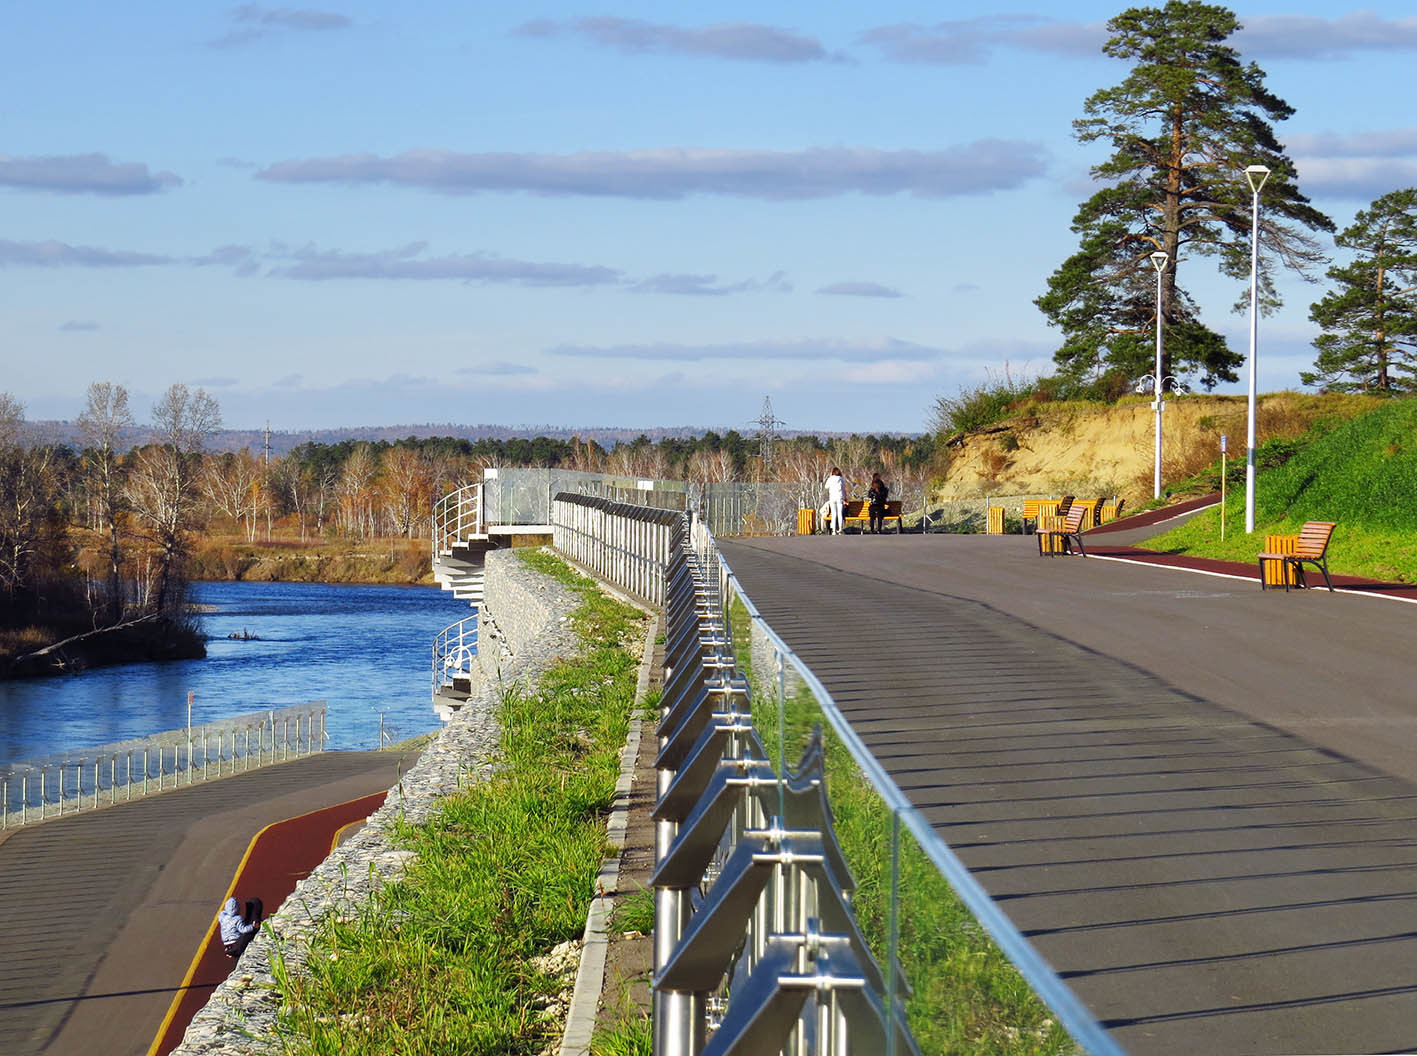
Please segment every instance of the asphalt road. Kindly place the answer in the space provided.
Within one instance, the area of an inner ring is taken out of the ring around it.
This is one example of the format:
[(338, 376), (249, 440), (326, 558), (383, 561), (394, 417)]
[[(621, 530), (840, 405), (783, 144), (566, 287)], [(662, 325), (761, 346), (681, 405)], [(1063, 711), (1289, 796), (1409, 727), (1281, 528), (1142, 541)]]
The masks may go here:
[[(873, 752), (1020, 928), (1131, 1053), (1323, 1053), (1412, 1051), (1417, 1044), (1417, 762), (1409, 747), (1417, 730), (1417, 654), (1411, 644), (1417, 609), (1377, 594), (1260, 591), (1253, 566), (1235, 566), (1241, 580), (1119, 560), (1039, 557), (1033, 539), (1014, 536), (851, 536), (722, 541), (722, 552), (765, 617), (821, 679)], [(1090, 550), (1126, 554), (1123, 535), (1089, 537)]]
[(0, 848), (0, 1052), (8, 1056), (88, 1056), (141, 1056), (147, 1052), (252, 838), (268, 824), (385, 790), (397, 782), (401, 752), (330, 752), (7, 832)]

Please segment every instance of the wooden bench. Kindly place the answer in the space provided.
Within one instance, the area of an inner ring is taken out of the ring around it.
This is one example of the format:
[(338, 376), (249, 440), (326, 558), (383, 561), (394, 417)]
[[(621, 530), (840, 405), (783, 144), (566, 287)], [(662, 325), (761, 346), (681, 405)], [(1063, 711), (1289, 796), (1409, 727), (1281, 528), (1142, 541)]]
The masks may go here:
[(1290, 572), (1300, 587), (1307, 587), (1303, 565), (1310, 562), (1323, 573), (1329, 592), (1333, 591), (1326, 559), (1326, 553), (1336, 522), (1311, 522), (1303, 524), (1292, 552), (1287, 553), (1273, 552), (1259, 553), (1258, 560), (1262, 590), (1267, 588), (1265, 573), (1267, 562), (1280, 562), (1281, 579), (1287, 592), (1290, 588)]
[[(868, 531), (870, 525), (869, 504), (864, 500), (848, 500), (844, 505), (843, 526), (847, 528), (854, 526), (862, 532)], [(897, 534), (903, 533), (903, 501), (887, 499), (881, 525), (884, 531), (887, 522), (895, 520)]]
[(1068, 495), (1060, 499), (1024, 500), (1022, 515), (1023, 528), (1026, 535), (1029, 531), (1031, 521), (1035, 531), (1043, 517), (1060, 516), (1066, 516), (1070, 511), (1075, 496)]
[(1086, 558), (1085, 548), (1081, 538), (1085, 520), (1089, 512), (1086, 506), (1075, 504), (1057, 526), (1050, 526), (1041, 522), (1037, 534), (1040, 555), (1052, 556), (1056, 553), (1072, 553), (1070, 540), (1075, 540), (1080, 553)]

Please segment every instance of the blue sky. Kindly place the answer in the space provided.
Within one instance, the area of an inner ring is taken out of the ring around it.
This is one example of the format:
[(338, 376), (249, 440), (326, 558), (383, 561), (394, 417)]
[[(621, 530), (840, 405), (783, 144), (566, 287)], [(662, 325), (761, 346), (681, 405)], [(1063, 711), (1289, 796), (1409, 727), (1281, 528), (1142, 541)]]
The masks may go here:
[[(8, 4), (0, 39), (0, 386), (20, 398), (31, 418), (74, 418), (91, 380), (126, 384), (139, 414), (172, 381), (209, 389), (231, 427), (295, 428), (433, 422), (518, 424), (748, 427), (769, 394), (779, 417), (795, 428), (913, 431), (925, 428), (935, 398), (1003, 371), (1047, 373), (1057, 338), (1031, 303), (1075, 243), (1068, 226), (1102, 151), (1074, 143), (1070, 126), (1090, 92), (1122, 79), (1124, 66), (1099, 54), (1103, 24), (1122, 4), (1072, 3), (1064, 15), (984, 4), (644, 4), (324, 3), (307, 8), (189, 3), (71, 3)], [(1294, 2), (1236, 7), (1247, 28), (1233, 41), (1298, 113), (1278, 129), (1300, 169), (1300, 187), (1342, 227), (1378, 194), (1417, 183), (1417, 121), (1409, 107), (1417, 18), (1395, 2), (1353, 9)], [(1285, 280), (1286, 308), (1260, 323), (1260, 389), (1293, 388), (1314, 357), (1307, 307), (1326, 287)], [(1209, 322), (1246, 350), (1248, 319), (1229, 310), (1240, 291), (1198, 262), (1183, 274)]]

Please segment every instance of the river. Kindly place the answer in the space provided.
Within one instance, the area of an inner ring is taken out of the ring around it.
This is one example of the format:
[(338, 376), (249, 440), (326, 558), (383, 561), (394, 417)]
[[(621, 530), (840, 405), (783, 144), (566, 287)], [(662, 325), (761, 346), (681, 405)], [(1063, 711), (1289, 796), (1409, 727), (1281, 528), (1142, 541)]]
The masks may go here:
[[(187, 721), (187, 693), (194, 692), (193, 724), (316, 700), (327, 701), (327, 749), (371, 749), (378, 743), (381, 716), (396, 741), (439, 728), (430, 703), (431, 642), (442, 628), (472, 614), (467, 604), (436, 588), (286, 583), (206, 582), (194, 586), (195, 602), (212, 609), (203, 616), (208, 652), (206, 659), (104, 667), (69, 676), (0, 682), (0, 772), (17, 761), (183, 728)], [(249, 632), (253, 640), (229, 639)]]

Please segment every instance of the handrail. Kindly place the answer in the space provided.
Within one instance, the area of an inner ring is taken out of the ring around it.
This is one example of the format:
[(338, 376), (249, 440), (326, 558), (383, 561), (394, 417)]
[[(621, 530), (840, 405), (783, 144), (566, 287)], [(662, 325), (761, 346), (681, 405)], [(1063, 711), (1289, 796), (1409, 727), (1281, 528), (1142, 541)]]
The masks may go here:
[[(723, 1011), (710, 1050), (776, 1051), (781, 1030), (819, 1015), (815, 1051), (875, 1051), (902, 1056), (915, 1050), (899, 1002), (907, 987), (896, 952), (898, 834), (904, 829), (1079, 1046), (1095, 1056), (1120, 1056), (1122, 1050), (998, 906), (870, 752), (819, 679), (764, 619), (717, 548), (713, 533), (697, 518), (683, 531), (685, 518), (672, 528), (674, 541), (655, 588), (666, 615), (666, 682), (661, 704), (656, 821), (655, 1049), (658, 1056), (703, 1052), (712, 1007)], [(813, 696), (822, 717), (892, 816), (891, 921), (881, 968), (862, 944), (841, 891), (852, 883), (830, 831), (830, 808), (812, 802), (811, 788), (821, 761), (821, 743), (813, 740), (795, 774), (768, 761), (756, 731), (751, 686), (740, 671), (729, 614), (736, 599), (773, 653), (780, 703), (789, 668)], [(557, 544), (571, 559), (623, 586), (652, 573), (658, 552), (636, 533), (659, 512), (564, 494), (557, 499)], [(733, 978), (726, 1006), (713, 994), (725, 970)]]
[(879, 796), (884, 800), (960, 898), (1042, 1000), (1058, 1015), (1059, 1022), (1084, 1049), (1095, 1056), (1121, 1056), (1124, 1052), (1001, 909), (954, 852), (904, 794), (854, 730), (822, 682), (771, 627), (761, 615), (719, 551), (711, 532), (699, 522), (693, 526), (695, 551), (710, 563), (717, 562), (724, 597), (733, 594), (785, 663), (789, 663), (812, 694), (837, 735)]
[(482, 483), (471, 483), (451, 492), (434, 503), (432, 518), (432, 544), (434, 557), (449, 555), (454, 546), (484, 531), (481, 496)]
[(441, 691), (453, 687), (458, 678), (472, 678), (472, 666), (476, 663), (478, 635), (478, 615), (474, 614), (446, 627), (435, 637), (432, 648), (432, 696), (436, 701)]
[(252, 769), (323, 750), (326, 737), (326, 704), (317, 702), (234, 717), (136, 739), (19, 762), (0, 775), (0, 829), (27, 824), (149, 794)]

